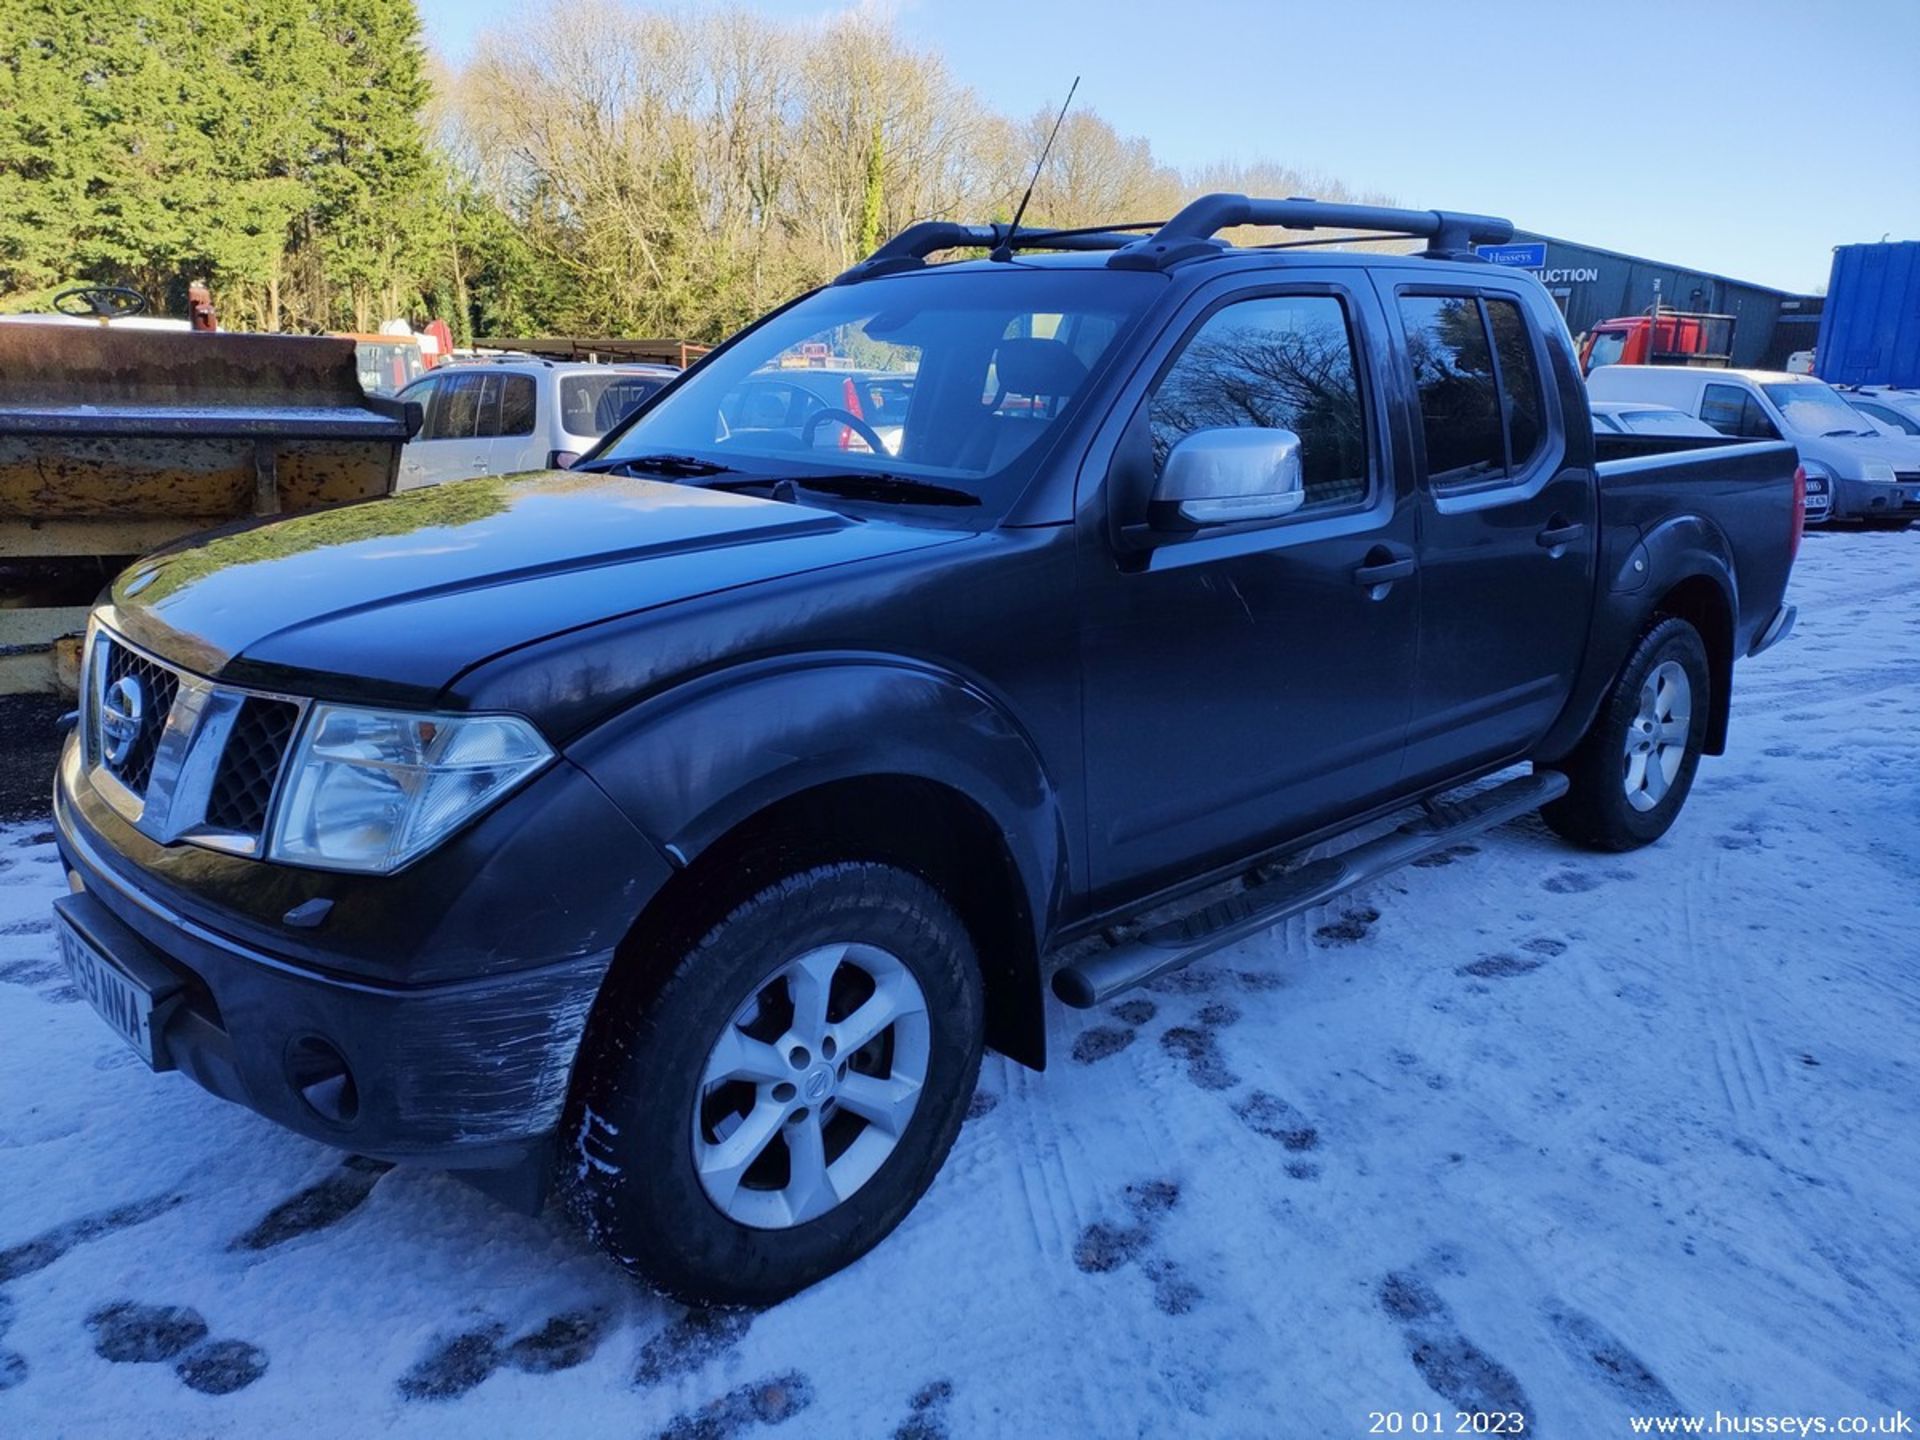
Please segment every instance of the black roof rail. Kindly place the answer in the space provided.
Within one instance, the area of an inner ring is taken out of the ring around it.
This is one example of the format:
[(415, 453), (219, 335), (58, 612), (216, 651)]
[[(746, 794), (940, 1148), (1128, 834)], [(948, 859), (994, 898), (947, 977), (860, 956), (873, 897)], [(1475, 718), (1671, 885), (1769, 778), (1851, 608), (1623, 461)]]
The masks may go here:
[(1139, 237), (1123, 232), (1161, 227), (1162, 222), (1140, 222), (1071, 230), (1022, 229), (1010, 235), (1010, 226), (1003, 223), (972, 225), (947, 221), (926, 221), (911, 226), (887, 240), (872, 254), (837, 277), (834, 284), (851, 283), (923, 265), (930, 254), (953, 248), (977, 248), (994, 249), (1011, 242), (1012, 248), (1087, 251), (1113, 251), (1136, 242)]
[(1238, 226), (1273, 226), (1297, 230), (1336, 228), (1428, 239), (1427, 256), (1435, 258), (1477, 258), (1471, 247), (1476, 243), (1501, 243), (1512, 239), (1514, 224), (1503, 218), (1447, 211), (1419, 210), (1319, 201), (1307, 198), (1255, 199), (1242, 194), (1216, 193), (1195, 198), (1152, 236), (1135, 240), (1116, 251), (1107, 263), (1113, 268), (1158, 269), (1192, 258), (1220, 253), (1231, 247), (1214, 236), (1218, 230)]

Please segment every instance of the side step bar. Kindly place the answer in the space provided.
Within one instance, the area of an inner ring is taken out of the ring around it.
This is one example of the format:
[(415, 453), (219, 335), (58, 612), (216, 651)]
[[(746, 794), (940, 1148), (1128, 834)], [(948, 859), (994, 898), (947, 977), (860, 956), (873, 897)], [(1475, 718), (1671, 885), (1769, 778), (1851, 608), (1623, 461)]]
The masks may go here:
[(1340, 894), (1477, 833), (1532, 812), (1567, 792), (1568, 780), (1557, 771), (1540, 771), (1454, 801), (1437, 803), (1395, 831), (1335, 856), (1327, 857), (1162, 924), (1128, 941), (1065, 966), (1053, 976), (1053, 990), (1062, 1001), (1077, 1008), (1092, 1008), (1121, 993), (1330, 900)]

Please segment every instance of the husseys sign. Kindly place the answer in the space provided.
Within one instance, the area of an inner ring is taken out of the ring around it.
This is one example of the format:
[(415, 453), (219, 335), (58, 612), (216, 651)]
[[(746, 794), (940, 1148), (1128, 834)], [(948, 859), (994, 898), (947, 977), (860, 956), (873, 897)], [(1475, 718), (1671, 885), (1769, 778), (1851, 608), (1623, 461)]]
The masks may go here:
[(1546, 284), (1571, 284), (1597, 281), (1599, 274), (1597, 267), (1548, 267), (1545, 242), (1486, 244), (1474, 246), (1475, 253), (1493, 264), (1528, 269), (1534, 273)]

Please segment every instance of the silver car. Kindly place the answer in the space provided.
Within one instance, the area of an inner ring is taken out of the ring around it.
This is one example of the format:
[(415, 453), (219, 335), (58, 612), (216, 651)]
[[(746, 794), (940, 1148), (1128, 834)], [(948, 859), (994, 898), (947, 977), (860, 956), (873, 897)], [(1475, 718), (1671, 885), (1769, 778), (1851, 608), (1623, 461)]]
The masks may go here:
[(402, 450), (398, 486), (403, 490), (486, 474), (506, 474), (569, 466), (612, 427), (681, 372), (670, 367), (646, 365), (605, 365), (516, 358), (446, 364), (403, 389), (397, 398), (422, 404), (425, 416), (419, 433)]
[(1876, 386), (1868, 388), (1842, 388), (1838, 391), (1850, 405), (1876, 422), (1883, 432), (1920, 438), (1920, 390)]
[(1628, 401), (1591, 401), (1590, 410), (1596, 431), (1617, 434), (1668, 435), (1717, 438), (1720, 432), (1704, 422), (1673, 407)]

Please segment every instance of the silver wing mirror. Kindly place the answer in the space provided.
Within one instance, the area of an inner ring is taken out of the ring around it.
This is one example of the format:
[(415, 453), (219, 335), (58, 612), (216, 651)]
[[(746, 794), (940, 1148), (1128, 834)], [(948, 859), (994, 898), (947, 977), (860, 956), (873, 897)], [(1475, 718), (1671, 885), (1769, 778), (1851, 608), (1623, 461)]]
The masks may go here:
[(1189, 433), (1171, 449), (1150, 501), (1148, 520), (1154, 530), (1178, 532), (1219, 525), (1276, 520), (1298, 511), (1305, 499), (1299, 436), (1290, 430), (1253, 428), (1210, 428)]

